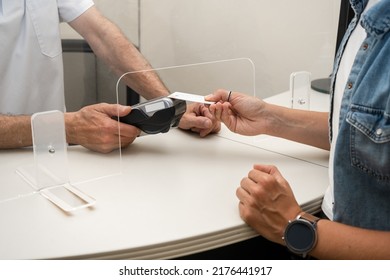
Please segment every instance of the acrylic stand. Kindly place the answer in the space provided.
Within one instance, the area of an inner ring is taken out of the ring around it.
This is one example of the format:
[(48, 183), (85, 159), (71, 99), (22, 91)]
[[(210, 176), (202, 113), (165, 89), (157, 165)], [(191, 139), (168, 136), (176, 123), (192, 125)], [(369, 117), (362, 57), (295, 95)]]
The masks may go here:
[(294, 109), (310, 110), (310, 101), (311, 79), (311, 72), (301, 71), (299, 72), (293, 72), (290, 76), (290, 81), (291, 103), (291, 107)]
[(17, 170), (31, 186), (38, 192), (63, 210), (68, 212), (91, 206), (95, 203), (95, 200), (72, 185), (69, 180), (68, 167), (67, 146), (65, 134), (64, 114), (59, 111), (50, 111), (34, 114), (31, 119), (34, 155), (34, 162), (33, 166), (23, 166)]

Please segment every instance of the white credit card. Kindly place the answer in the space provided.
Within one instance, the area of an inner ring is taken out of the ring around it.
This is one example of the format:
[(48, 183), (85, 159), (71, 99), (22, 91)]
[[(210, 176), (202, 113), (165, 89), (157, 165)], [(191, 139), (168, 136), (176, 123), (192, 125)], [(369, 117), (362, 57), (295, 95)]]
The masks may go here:
[(200, 95), (187, 93), (179, 92), (175, 92), (167, 96), (171, 98), (192, 102), (207, 104), (213, 104), (216, 102), (206, 101), (205, 100), (204, 96)]

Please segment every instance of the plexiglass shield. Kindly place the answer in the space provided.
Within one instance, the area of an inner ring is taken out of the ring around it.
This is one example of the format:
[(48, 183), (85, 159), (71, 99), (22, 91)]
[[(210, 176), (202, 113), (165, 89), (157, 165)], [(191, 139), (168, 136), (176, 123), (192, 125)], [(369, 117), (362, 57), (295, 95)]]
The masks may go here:
[[(83, 145), (75, 145), (66, 141), (66, 129), (63, 111), (48, 111), (35, 113), (31, 119), (34, 143), (33, 147), (28, 147), (14, 151), (4, 151), (5, 158), (10, 160), (5, 166), (8, 177), (1, 179), (0, 203), (5, 203), (18, 199), (23, 199), (32, 195), (41, 195), (49, 200), (66, 212), (72, 211), (99, 203), (91, 193), (98, 180), (109, 182), (112, 177), (120, 176), (122, 172), (122, 154), (121, 149), (115, 149), (108, 153), (101, 153), (88, 149), (88, 142)], [(202, 96), (208, 95), (219, 89), (224, 89), (255, 96), (255, 70), (251, 59), (242, 58), (236, 59), (211, 62), (129, 72), (119, 78), (116, 87), (112, 89), (111, 95), (117, 104), (128, 105), (128, 92), (122, 89), (130, 85), (129, 81), (139, 79), (139, 75), (158, 75), (167, 90), (167, 94), (176, 92), (187, 93)], [(225, 128), (216, 136), (241, 141), (240, 136), (229, 131)], [(119, 117), (110, 117), (117, 129), (117, 147), (122, 146)], [(102, 128), (99, 134), (103, 135), (107, 132)], [(142, 95), (142, 86), (136, 92)], [(108, 183), (106, 187), (116, 189)], [(91, 113), (91, 126), (93, 116)], [(141, 97), (141, 102), (146, 100)]]

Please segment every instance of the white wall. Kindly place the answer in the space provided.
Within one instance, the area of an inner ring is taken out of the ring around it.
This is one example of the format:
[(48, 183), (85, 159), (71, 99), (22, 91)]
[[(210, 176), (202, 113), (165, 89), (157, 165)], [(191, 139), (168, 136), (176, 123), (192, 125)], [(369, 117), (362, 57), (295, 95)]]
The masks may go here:
[[(141, 14), (140, 23), (141, 36), (140, 45), (141, 51), (155, 67), (161, 67), (211, 61), (241, 57), (247, 57), (254, 61), (256, 68), (256, 92), (258, 96), (264, 97), (287, 90), (289, 86), (289, 76), (291, 72), (304, 70), (312, 72), (313, 79), (326, 77), (330, 74), (333, 63), (340, 0), (183, 0), (140, 0), (140, 7)], [(197, 83), (203, 81), (188, 81), (188, 83)]]

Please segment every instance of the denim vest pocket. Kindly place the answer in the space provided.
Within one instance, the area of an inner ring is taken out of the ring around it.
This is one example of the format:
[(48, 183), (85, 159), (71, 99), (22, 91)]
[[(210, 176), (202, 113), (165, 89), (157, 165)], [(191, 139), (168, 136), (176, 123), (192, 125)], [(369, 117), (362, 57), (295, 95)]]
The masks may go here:
[(28, 11), (33, 25), (42, 54), (51, 58), (59, 55), (62, 51), (61, 46), (61, 42), (59, 28), (59, 19), (57, 1), (55, 0), (27, 0), (26, 2)]
[(347, 122), (351, 125), (350, 136), (351, 144), (350, 148), (352, 165), (369, 174), (381, 181), (390, 182), (390, 115), (383, 110), (357, 105), (352, 105), (350, 110), (347, 115)]

